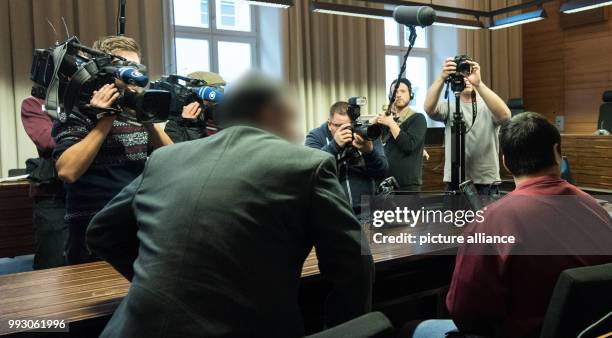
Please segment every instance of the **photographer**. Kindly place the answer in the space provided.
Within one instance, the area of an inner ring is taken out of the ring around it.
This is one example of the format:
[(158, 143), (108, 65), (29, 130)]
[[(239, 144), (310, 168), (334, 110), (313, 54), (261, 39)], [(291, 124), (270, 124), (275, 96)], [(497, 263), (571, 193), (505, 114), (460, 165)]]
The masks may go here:
[(306, 146), (322, 150), (333, 155), (337, 160), (341, 158), (348, 146), (353, 147), (363, 155), (356, 159), (347, 159), (339, 162), (339, 180), (355, 213), (359, 215), (361, 211), (361, 200), (362, 196), (374, 195), (376, 183), (384, 178), (388, 167), (388, 163), (380, 140), (371, 141), (365, 139), (351, 130), (351, 121), (348, 115), (348, 102), (340, 101), (331, 106), (329, 118), (327, 122), (309, 132), (305, 141)]
[[(181, 116), (175, 117), (171, 117), (166, 124), (165, 131), (174, 143), (178, 143), (203, 138), (214, 134), (220, 130), (212, 118), (203, 118), (202, 114), (203, 112), (202, 106), (197, 102), (193, 102), (183, 107)], [(221, 76), (212, 72), (194, 72), (186, 76), (189, 78), (205, 81), (209, 86), (218, 90), (226, 84)], [(215, 109), (216, 104), (205, 100), (203, 103), (205, 109)]]
[(23, 100), (21, 108), (21, 118), (26, 132), (36, 146), (39, 157), (35, 159), (29, 159), (26, 163), (30, 177), (30, 196), (33, 200), (33, 221), (35, 236), (35, 248), (33, 269), (41, 269), (57, 267), (65, 264), (64, 250), (68, 231), (64, 221), (65, 209), (65, 195), (62, 183), (57, 176), (51, 156), (55, 143), (51, 135), (52, 121), (43, 108), (44, 101), (40, 98), (31, 96)]
[[(409, 108), (409, 103), (414, 97), (411, 84), (409, 80), (401, 77), (399, 86), (396, 94), (393, 109), (394, 115), (388, 116), (384, 113), (373, 119), (371, 123), (377, 123), (386, 126), (382, 137), (384, 145), (385, 153), (389, 162), (389, 174), (397, 179), (401, 190), (410, 191), (419, 191), (422, 183), (422, 162), (425, 155), (424, 150), (424, 140), (427, 129), (427, 123), (425, 117)], [(393, 95), (393, 90), (397, 80), (391, 84), (389, 96)]]
[[(53, 129), (56, 146), (53, 153), (59, 177), (65, 182), (66, 196), (66, 220), (69, 232), (67, 247), (67, 260), (69, 264), (83, 263), (94, 259), (85, 245), (85, 232), (91, 218), (111, 199), (142, 172), (150, 147), (154, 149), (172, 143), (170, 139), (160, 127), (152, 124), (136, 125), (117, 120), (115, 115), (105, 116), (97, 120), (78, 114), (70, 113), (66, 122), (56, 122)], [(139, 47), (133, 39), (125, 37), (108, 37), (94, 43), (94, 48), (122, 57), (134, 63), (140, 63)], [(121, 83), (105, 85), (94, 93), (89, 105), (100, 108), (109, 108), (119, 97)]]
[(442, 67), (442, 72), (429, 89), (426, 96), (424, 108), (428, 115), (434, 120), (444, 122), (446, 126), (445, 137), (445, 156), (444, 179), (448, 191), (451, 180), (451, 127), (454, 111), (454, 102), (437, 102), (449, 75), (456, 74), (457, 64), (454, 60), (465, 59), (472, 71), (462, 73), (466, 87), (460, 94), (461, 110), (466, 127), (465, 144), (465, 179), (473, 181), (480, 195), (485, 195), (497, 197), (499, 190), (494, 184), (500, 180), (499, 171), (499, 146), (497, 134), (500, 124), (510, 119), (511, 113), (505, 102), (482, 82), (479, 64), (465, 56), (460, 56), (455, 58), (448, 58)]

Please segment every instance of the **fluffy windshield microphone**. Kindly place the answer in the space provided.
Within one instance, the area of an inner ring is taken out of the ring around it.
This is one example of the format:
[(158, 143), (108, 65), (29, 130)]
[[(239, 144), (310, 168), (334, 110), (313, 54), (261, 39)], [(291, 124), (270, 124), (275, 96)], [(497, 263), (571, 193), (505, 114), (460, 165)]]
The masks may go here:
[(393, 17), (396, 22), (408, 26), (419, 26), (424, 27), (429, 26), (433, 24), (436, 18), (436, 14), (434, 10), (430, 7), (426, 6), (398, 6), (393, 13)]

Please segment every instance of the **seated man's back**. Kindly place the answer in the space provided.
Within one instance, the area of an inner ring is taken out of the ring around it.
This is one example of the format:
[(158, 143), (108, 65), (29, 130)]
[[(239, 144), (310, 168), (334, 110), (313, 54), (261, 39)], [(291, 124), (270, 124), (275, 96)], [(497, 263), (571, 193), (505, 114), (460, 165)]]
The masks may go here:
[(291, 337), (303, 335), (303, 327), (297, 299), (303, 262), (315, 245), (322, 276), (333, 282), (334, 290), (328, 299), (327, 323), (333, 325), (369, 311), (372, 265), (367, 245), (362, 256), (361, 229), (344, 197), (335, 172), (334, 158), (323, 152), (295, 145), (258, 128), (236, 125), (206, 139), (179, 144), (156, 151), (149, 160), (142, 176), (115, 198), (90, 224), (88, 239), (93, 250), (129, 278), (133, 275), (131, 289), (102, 335), (106, 337), (184, 337), (195, 336), (218, 337), (241, 336)]
[[(595, 199), (560, 178), (560, 137), (554, 126), (537, 114), (526, 113), (515, 116), (507, 125), (502, 126), (500, 134), (505, 163), (515, 177), (516, 189), (498, 201), (488, 206), (482, 223), (474, 222), (467, 227), (464, 236), (478, 234), (508, 236), (515, 236), (515, 244), (476, 244), (463, 246), (458, 253), (455, 270), (447, 298), (447, 306), (453, 320), (461, 332), (498, 337), (538, 337), (554, 287), (561, 272), (566, 269), (612, 262), (612, 220), (606, 210), (601, 207)], [(531, 154), (524, 149), (536, 148)]]

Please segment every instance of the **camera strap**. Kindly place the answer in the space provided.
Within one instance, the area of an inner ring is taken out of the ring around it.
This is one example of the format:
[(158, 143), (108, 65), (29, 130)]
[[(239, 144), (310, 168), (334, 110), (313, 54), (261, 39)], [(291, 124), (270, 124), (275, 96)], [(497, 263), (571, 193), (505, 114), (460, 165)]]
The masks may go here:
[(59, 80), (58, 73), (62, 62), (66, 54), (68, 49), (67, 44), (62, 44), (64, 45), (59, 46), (54, 49), (52, 54), (54, 66), (54, 70), (51, 82), (49, 85), (46, 95), (45, 109), (50, 117), (55, 120), (65, 120), (67, 114), (59, 109)]

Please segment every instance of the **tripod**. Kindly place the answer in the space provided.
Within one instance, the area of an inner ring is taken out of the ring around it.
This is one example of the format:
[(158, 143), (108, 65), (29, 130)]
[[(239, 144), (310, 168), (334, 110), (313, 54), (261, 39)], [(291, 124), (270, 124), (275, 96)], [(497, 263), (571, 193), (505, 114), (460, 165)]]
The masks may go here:
[(455, 110), (451, 127), (451, 178), (450, 191), (458, 194), (459, 190), (460, 184), (465, 181), (465, 124), (461, 110), (461, 105), (460, 100), (461, 90), (456, 90), (460, 88), (453, 88), (455, 99)]

